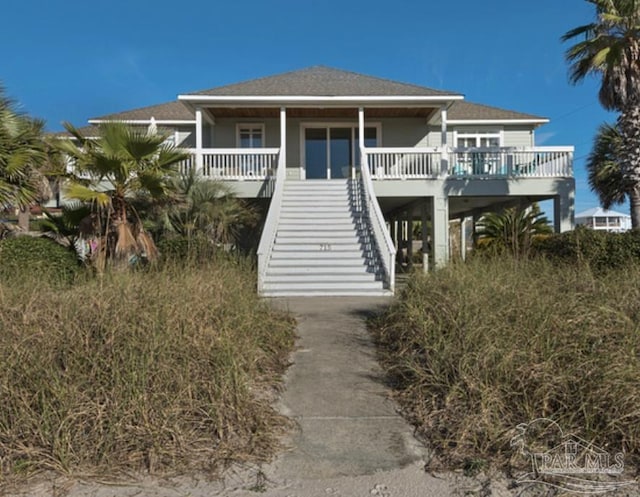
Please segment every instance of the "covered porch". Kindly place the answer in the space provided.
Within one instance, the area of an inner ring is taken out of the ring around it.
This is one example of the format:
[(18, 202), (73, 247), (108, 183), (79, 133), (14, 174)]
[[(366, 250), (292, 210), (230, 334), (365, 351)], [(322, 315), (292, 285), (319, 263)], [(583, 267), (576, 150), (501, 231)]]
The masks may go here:
[(202, 176), (229, 181), (262, 181), (274, 175), (281, 159), (289, 179), (333, 179), (354, 178), (366, 160), (373, 179), (424, 179), (441, 177), (471, 178), (494, 177), (572, 177), (573, 147), (489, 146), (483, 142), (481, 147), (458, 146), (448, 125), (447, 114), (448, 103), (435, 107), (338, 107), (332, 108), (300, 107), (286, 108), (195, 107), (195, 148), (190, 149), (191, 158), (183, 164), (184, 169), (194, 167)]
[(323, 107), (318, 106), (276, 107), (195, 107), (195, 147), (191, 149), (192, 157), (185, 165), (196, 169), (204, 176), (233, 180), (262, 180), (272, 175), (279, 160), (283, 156), (288, 179), (338, 179), (354, 177), (362, 162), (360, 154), (361, 148), (382, 148), (386, 146), (413, 148), (426, 145), (425, 138), (436, 127), (442, 130), (443, 138), (438, 140), (438, 145), (446, 144), (447, 122), (446, 118), (448, 102), (412, 107), (351, 107), (337, 106)]

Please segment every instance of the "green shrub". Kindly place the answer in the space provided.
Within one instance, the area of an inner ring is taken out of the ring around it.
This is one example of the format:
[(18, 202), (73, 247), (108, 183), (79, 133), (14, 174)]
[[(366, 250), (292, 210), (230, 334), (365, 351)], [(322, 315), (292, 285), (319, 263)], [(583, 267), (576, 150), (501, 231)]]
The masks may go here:
[[(516, 454), (509, 443), (517, 425), (541, 418), (552, 418), (566, 431), (612, 451), (626, 453), (633, 464), (640, 461), (640, 288), (640, 265), (595, 274), (575, 265), (555, 265), (546, 260), (518, 261), (504, 257), (491, 260), (477, 258), (466, 264), (452, 265), (428, 275), (413, 275), (406, 288), (385, 314), (372, 324), (384, 366), (397, 390), (397, 396), (411, 420), (444, 460), (462, 468), (475, 460), (491, 461), (498, 465), (507, 463)], [(523, 458), (515, 457), (513, 463), (530, 464)]]
[(15, 281), (33, 278), (43, 282), (47, 281), (56, 283), (60, 282), (65, 283), (71, 282), (78, 273), (80, 268), (79, 262), (72, 252), (54, 241), (47, 238), (39, 238), (28, 236), (19, 236), (4, 239), (0, 241), (0, 277)]
[(633, 230), (622, 233), (612, 233), (579, 227), (576, 230), (541, 238), (534, 242), (534, 249), (536, 254), (546, 256), (553, 260), (567, 262), (576, 262), (590, 267), (595, 270), (604, 270), (623, 267), (631, 263), (640, 263), (640, 230)]
[(157, 246), (163, 261), (168, 262), (185, 261), (204, 262), (210, 259), (216, 251), (214, 245), (207, 238), (200, 236), (189, 237), (181, 236), (174, 236), (161, 239), (158, 243)]

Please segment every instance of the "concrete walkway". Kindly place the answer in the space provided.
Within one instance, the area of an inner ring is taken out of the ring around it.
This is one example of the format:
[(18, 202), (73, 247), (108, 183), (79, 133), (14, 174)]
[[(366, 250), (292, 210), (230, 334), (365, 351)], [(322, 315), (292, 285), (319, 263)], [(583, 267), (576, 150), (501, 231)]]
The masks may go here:
[(389, 303), (389, 298), (292, 298), (279, 302), (293, 313), (298, 321), (299, 347), (293, 357), (293, 364), (288, 373), (280, 408), (283, 413), (297, 421), (299, 429), (291, 442), (294, 448), (281, 458), (278, 474), (284, 477), (327, 478), (369, 474), (382, 470), (397, 469), (422, 460), (426, 455), (423, 448), (413, 437), (413, 430), (396, 411), (396, 404), (388, 398), (390, 393), (384, 382), (384, 375), (376, 361), (375, 350), (366, 326), (365, 318)]
[[(390, 398), (390, 390), (385, 384), (384, 375), (376, 360), (376, 350), (366, 326), (366, 318), (390, 303), (390, 298), (349, 297), (323, 298), (280, 298), (273, 303), (292, 312), (298, 322), (298, 347), (285, 379), (285, 390), (278, 406), (282, 413), (296, 420), (298, 428), (288, 441), (291, 448), (263, 470), (265, 497), (330, 496), (425, 497), (454, 495), (457, 477), (453, 475), (435, 476), (424, 471), (429, 457), (429, 452), (413, 435), (413, 428), (397, 413), (397, 406)], [(237, 488), (233, 495), (247, 495)]]

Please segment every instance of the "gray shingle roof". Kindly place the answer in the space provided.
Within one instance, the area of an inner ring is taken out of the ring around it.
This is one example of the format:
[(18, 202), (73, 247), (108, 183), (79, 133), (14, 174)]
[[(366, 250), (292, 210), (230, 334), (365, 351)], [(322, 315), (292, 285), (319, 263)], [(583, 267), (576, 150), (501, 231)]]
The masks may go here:
[[(94, 125), (88, 125), (80, 128), (76, 128), (82, 136), (87, 137), (95, 137), (99, 135), (99, 130), (98, 126)], [(72, 136), (67, 130), (61, 130), (63, 131), (53, 132), (49, 133), (50, 136), (61, 137), (70, 137)]]
[(149, 106), (93, 118), (90, 120), (147, 120), (153, 117), (157, 120), (194, 120), (194, 115), (183, 103), (176, 101)]
[(459, 93), (433, 89), (412, 84), (403, 83), (323, 66), (314, 66), (308, 68), (233, 84), (195, 92), (187, 95), (226, 96), (444, 96), (459, 95)]
[[(433, 89), (321, 66), (314, 66), (308, 68), (191, 93), (187, 95), (228, 96), (408, 96), (447, 96), (460, 95), (459, 93)], [(448, 112), (448, 120), (543, 120), (543, 117), (465, 101), (459, 100), (453, 103)], [(194, 116), (184, 103), (178, 101), (164, 103), (92, 118), (96, 120), (149, 120), (152, 116), (157, 120), (194, 120)]]
[(538, 116), (489, 106), (466, 101), (455, 101), (449, 109), (447, 116), (448, 120), (538, 120), (545, 120), (546, 118)]
[[(100, 136), (100, 125), (97, 124), (93, 125), (83, 126), (85, 127), (76, 128), (83, 137), (88, 138), (95, 138)], [(72, 136), (67, 130), (49, 133), (50, 136), (59, 137), (70, 137)], [(172, 131), (169, 127), (157, 126), (157, 131), (160, 133), (170, 134)], [(136, 124), (132, 128), (144, 131), (148, 129), (148, 125), (144, 124)]]

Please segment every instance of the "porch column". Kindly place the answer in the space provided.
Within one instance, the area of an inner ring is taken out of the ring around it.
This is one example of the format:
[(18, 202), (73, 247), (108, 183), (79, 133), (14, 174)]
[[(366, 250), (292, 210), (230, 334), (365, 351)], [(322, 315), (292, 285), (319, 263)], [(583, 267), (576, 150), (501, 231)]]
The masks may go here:
[(477, 245), (477, 225), (482, 215), (482, 213), (477, 211), (474, 211), (472, 215), (472, 237), (473, 249), (475, 249)]
[(395, 247), (397, 248), (397, 224), (395, 218), (390, 218), (389, 223), (389, 230), (391, 239)]
[[(359, 153), (364, 147), (364, 108), (359, 106), (358, 113), (358, 132), (359, 146), (360, 148)], [(355, 178), (355, 164), (352, 167), (352, 177)], [(360, 167), (363, 161), (361, 156), (360, 163), (361, 161)]]
[(413, 213), (411, 210), (408, 212), (407, 225), (407, 255), (408, 265), (407, 263), (408, 268), (413, 268)]
[(467, 218), (463, 216), (460, 220), (460, 252), (461, 260), (464, 261), (466, 260), (466, 224)]
[(404, 247), (405, 243), (404, 242), (404, 215), (400, 213), (400, 216), (396, 223), (397, 225), (397, 243), (396, 262), (398, 267), (401, 268), (403, 263)]
[(442, 147), (447, 147), (447, 109), (445, 105), (442, 105), (440, 109), (441, 119), (441, 143)]
[(447, 109), (446, 105), (442, 105), (440, 109), (441, 119), (441, 151), (441, 176), (445, 177), (448, 175), (449, 167), (449, 152), (447, 134)]
[(286, 108), (281, 106), (280, 111), (280, 154), (281, 164), (286, 168)]
[(574, 229), (575, 221), (575, 215), (573, 191), (568, 191), (556, 196), (553, 198), (554, 206), (554, 231), (560, 233)]
[(425, 198), (421, 204), (422, 246), (423, 272), (426, 273), (429, 271), (429, 257), (428, 236), (428, 232), (427, 228), (429, 204), (428, 199)]
[(196, 127), (195, 131), (196, 145), (196, 170), (199, 174), (203, 168), (203, 158), (202, 154), (203, 142), (203, 126), (202, 107), (196, 107), (195, 112)]
[(433, 260), (435, 268), (439, 268), (443, 266), (448, 262), (449, 256), (449, 212), (448, 214), (449, 200), (445, 193), (441, 192), (432, 197), (432, 238)]

